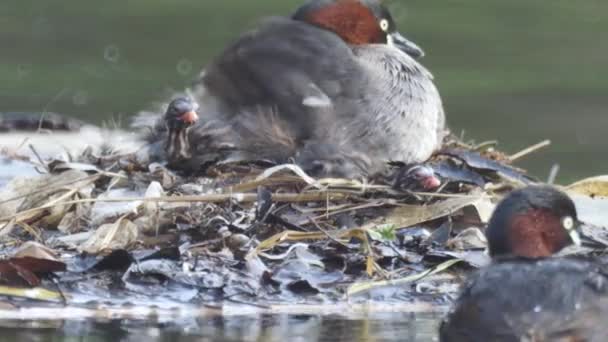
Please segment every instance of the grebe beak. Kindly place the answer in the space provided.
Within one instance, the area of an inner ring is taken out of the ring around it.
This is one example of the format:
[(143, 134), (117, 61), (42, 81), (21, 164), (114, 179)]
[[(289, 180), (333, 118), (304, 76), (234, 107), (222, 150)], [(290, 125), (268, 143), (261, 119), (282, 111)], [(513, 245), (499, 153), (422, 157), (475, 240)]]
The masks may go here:
[(196, 112), (192, 111), (188, 111), (190, 112), (187, 112), (178, 117), (179, 120), (187, 124), (193, 124), (198, 121), (199, 118)]
[(407, 54), (413, 58), (417, 59), (423, 57), (424, 57), (425, 53), (420, 47), (397, 32), (394, 32), (387, 35), (387, 44), (395, 47), (399, 49)]

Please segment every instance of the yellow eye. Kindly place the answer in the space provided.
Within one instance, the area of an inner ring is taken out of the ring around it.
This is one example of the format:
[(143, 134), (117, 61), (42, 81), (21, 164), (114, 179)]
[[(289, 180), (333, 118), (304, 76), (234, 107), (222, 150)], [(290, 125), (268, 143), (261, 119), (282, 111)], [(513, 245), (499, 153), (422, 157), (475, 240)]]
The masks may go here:
[(387, 32), (389, 28), (389, 24), (388, 20), (384, 19), (382, 19), (379, 24), (381, 29), (386, 32)]

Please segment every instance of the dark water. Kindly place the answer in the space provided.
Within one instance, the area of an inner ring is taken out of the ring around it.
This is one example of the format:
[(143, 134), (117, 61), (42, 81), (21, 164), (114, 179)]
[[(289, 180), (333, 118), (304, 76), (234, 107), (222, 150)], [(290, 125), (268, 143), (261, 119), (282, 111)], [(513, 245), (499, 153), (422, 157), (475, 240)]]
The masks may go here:
[(30, 322), (8, 321), (2, 322), (2, 341), (104, 341), (125, 342), (148, 341), (186, 342), (193, 341), (273, 341), (280, 342), (284, 341), (305, 342), (328, 341), (344, 342), (357, 341), (429, 341), (436, 340), (436, 329), (439, 315), (433, 314), (397, 314), (393, 313), (354, 317), (330, 315), (326, 316), (304, 315), (268, 315), (202, 318), (183, 321), (158, 323), (154, 322), (141, 322), (125, 319), (97, 321), (42, 321)]

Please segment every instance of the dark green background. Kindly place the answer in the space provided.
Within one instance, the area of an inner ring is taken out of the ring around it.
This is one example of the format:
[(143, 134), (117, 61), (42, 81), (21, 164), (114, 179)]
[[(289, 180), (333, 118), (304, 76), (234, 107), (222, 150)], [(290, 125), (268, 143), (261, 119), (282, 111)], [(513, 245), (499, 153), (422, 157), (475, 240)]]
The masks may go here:
[[(546, 138), (553, 140), (552, 147), (521, 162), (544, 179), (552, 163), (561, 163), (560, 181), (564, 182), (588, 175), (608, 172), (607, 144), (608, 126), (608, 56), (608, 1), (602, 0), (404, 0), (388, 2), (402, 32), (425, 49), (428, 55), (422, 62), (433, 71), (444, 99), (449, 121), (455, 132), (466, 131), (466, 137), (478, 140), (499, 139), (502, 149), (513, 152)], [(23, 1), (3, 0), (0, 5), (0, 111), (54, 111), (72, 115), (96, 122), (121, 120), (172, 90), (184, 87), (212, 56), (260, 17), (288, 13), (302, 2), (294, 0), (112, 0), (108, 1), (72, 0)]]

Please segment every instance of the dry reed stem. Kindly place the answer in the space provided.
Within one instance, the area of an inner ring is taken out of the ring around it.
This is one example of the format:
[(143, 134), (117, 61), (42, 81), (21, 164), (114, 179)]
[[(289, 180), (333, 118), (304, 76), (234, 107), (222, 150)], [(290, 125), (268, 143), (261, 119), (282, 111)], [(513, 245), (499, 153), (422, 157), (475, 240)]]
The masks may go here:
[(522, 158), (523, 157), (535, 152), (552, 144), (550, 140), (545, 140), (538, 143), (528, 147), (519, 152), (516, 153), (510, 156), (509, 159), (512, 162)]

